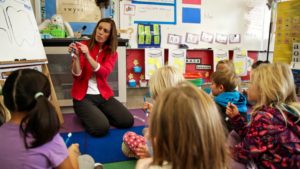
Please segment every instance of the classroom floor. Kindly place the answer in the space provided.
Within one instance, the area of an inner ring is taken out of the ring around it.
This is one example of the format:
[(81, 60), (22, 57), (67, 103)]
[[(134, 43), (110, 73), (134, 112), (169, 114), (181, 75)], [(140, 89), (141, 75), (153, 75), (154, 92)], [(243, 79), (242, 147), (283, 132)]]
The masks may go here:
[[(141, 109), (130, 109), (130, 111), (134, 117), (135, 121), (133, 127), (126, 129), (117, 129), (111, 126), (109, 133), (105, 136), (98, 138), (93, 137), (89, 135), (85, 132), (83, 127), (80, 121), (74, 113), (63, 114), (64, 118), (64, 123), (60, 132), (60, 133), (65, 140), (69, 140), (65, 143), (69, 146), (73, 143), (78, 143), (82, 154), (88, 154), (92, 156), (96, 162), (100, 162), (100, 163), (104, 164), (104, 169), (135, 169), (136, 160), (131, 158), (124, 156), (121, 150), (122, 139), (124, 134), (128, 131), (132, 131), (138, 134), (142, 134), (142, 129), (144, 128), (147, 118), (143, 110)], [(68, 139), (68, 133), (72, 133), (71, 137)]]

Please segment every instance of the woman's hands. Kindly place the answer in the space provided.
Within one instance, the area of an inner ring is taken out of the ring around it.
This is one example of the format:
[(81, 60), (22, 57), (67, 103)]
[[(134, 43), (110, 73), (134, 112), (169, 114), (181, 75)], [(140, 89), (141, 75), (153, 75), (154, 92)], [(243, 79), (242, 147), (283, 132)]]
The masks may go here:
[(76, 45), (75, 43), (71, 43), (68, 48), (68, 52), (70, 53), (72, 57), (77, 59), (79, 55), (79, 50)]
[(88, 47), (86, 47), (88, 46), (79, 42), (76, 42), (76, 45), (78, 45), (78, 47), (82, 53), (84, 53), (86, 57), (89, 56), (90, 56)]

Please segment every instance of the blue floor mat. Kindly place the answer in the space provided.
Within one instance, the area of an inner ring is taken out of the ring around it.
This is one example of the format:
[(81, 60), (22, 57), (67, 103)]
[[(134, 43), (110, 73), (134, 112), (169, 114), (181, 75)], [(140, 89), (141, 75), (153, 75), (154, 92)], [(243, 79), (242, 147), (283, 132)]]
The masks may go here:
[[(125, 132), (130, 131), (136, 132), (138, 134), (142, 134), (142, 129), (143, 131), (144, 126), (137, 126), (139, 127), (134, 127), (127, 129), (110, 129), (109, 133), (106, 136), (98, 138), (93, 137), (89, 135), (85, 132), (78, 132), (72, 133), (72, 135), (68, 142), (68, 146), (73, 143), (79, 143), (80, 147), (80, 150), (82, 154), (88, 154), (92, 156), (95, 160), (96, 162), (105, 163), (115, 162), (129, 160), (129, 158), (125, 157), (122, 152), (121, 149), (122, 139)], [(68, 133), (64, 133), (63, 132), (62, 136), (66, 141)]]

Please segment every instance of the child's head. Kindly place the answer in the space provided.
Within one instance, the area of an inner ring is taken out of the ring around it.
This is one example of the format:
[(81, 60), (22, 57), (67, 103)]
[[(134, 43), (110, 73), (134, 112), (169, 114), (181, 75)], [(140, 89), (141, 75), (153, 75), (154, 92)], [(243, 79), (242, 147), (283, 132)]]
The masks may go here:
[(250, 82), (248, 90), (249, 90), (248, 95), (248, 100), (256, 102), (258, 107), (265, 105), (279, 105), (283, 103), (291, 103), (297, 101), (293, 76), (290, 68), (287, 64), (281, 63), (276, 63), (272, 64), (263, 64), (256, 68), (251, 71)]
[(240, 78), (233, 72), (229, 70), (225, 70), (223, 71), (217, 71), (212, 73), (211, 77), (212, 83), (211, 87), (212, 93), (215, 97), (216, 96), (223, 92), (230, 92), (234, 90), (238, 86), (240, 82)]
[[(31, 69), (21, 69), (13, 72), (7, 78), (3, 87), (3, 91), (4, 103), (5, 105), (11, 113), (12, 117), (16, 114), (23, 114), (25, 115), (23, 119), (21, 119), (20, 130), (24, 137), (25, 146), (28, 148), (31, 147), (37, 147), (46, 143), (52, 139), (54, 135), (59, 131), (60, 125), (57, 115), (52, 105), (48, 99), (51, 93), (50, 83), (48, 79), (45, 75), (38, 71)], [(27, 139), (30, 135), (34, 137), (34, 141), (30, 142), (29, 143)]]
[(233, 62), (230, 60), (221, 60), (217, 63), (216, 67), (216, 71), (220, 71), (229, 70), (235, 72), (235, 68)]
[(203, 169), (216, 168), (226, 168), (227, 160), (226, 138), (224, 128), (222, 124), (221, 119), (216, 106), (210, 96), (203, 91), (198, 89), (188, 82), (182, 82), (176, 86), (166, 89), (159, 97), (150, 116), (150, 137), (152, 142), (154, 153), (154, 164), (159, 165), (166, 161), (170, 162), (173, 166), (173, 168), (191, 168), (195, 169), (199, 168)]
[(256, 62), (252, 64), (251, 68), (254, 69), (263, 64), (269, 64), (270, 62), (268, 60), (264, 61), (259, 60), (257, 61)]
[(169, 87), (174, 86), (180, 82), (184, 80), (184, 78), (181, 72), (176, 68), (172, 66), (164, 66), (155, 71), (155, 72), (151, 77), (149, 82), (150, 92), (153, 99), (156, 99), (159, 93), (160, 93), (165, 89)]

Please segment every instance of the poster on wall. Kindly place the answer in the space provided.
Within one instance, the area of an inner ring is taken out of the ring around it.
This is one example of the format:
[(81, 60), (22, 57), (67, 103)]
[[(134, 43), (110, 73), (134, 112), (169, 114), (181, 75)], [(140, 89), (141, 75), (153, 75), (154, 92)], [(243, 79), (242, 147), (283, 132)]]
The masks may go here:
[(95, 1), (89, 0), (80, 1), (68, 0), (56, 0), (56, 13), (62, 15), (64, 19), (65, 20), (71, 22), (97, 22), (100, 20), (101, 16), (101, 14), (99, 8), (96, 4)]
[(300, 1), (289, 1), (285, 2), (282, 2), (278, 3), (277, 10), (276, 32), (276, 35), (274, 51), (274, 56), (273, 61), (276, 62), (280, 62), (291, 63), (292, 57), (292, 47), (293, 43), (300, 43), (300, 32), (299, 34), (300, 26)]
[(296, 64), (298, 68), (300, 65), (300, 43), (293, 43), (292, 58), (291, 66), (294, 67), (296, 67)]
[(237, 49), (233, 51), (233, 61), (235, 69), (235, 73), (236, 72), (238, 76), (246, 76), (247, 74), (248, 58), (247, 54), (247, 50), (245, 49)]
[(229, 57), (228, 50), (219, 49), (215, 49), (213, 52), (213, 71), (216, 71), (216, 66), (219, 61), (224, 60), (229, 60)]
[(161, 34), (160, 25), (158, 24), (138, 24), (138, 29), (137, 27), (138, 34), (137, 39), (138, 37), (138, 47), (141, 48), (147, 48), (152, 47), (159, 48), (161, 43)]
[(133, 3), (154, 3), (154, 4), (156, 3), (160, 4), (161, 3), (170, 4), (174, 4), (175, 2), (175, 0), (132, 0)]
[(176, 67), (180, 72), (185, 73), (186, 61), (186, 49), (170, 49), (169, 52), (168, 61), (168, 65)]
[(135, 14), (133, 18), (135, 24), (144, 23), (148, 23), (155, 24), (153, 23), (160, 24), (176, 24), (176, 1), (174, 0), (138, 0), (134, 1), (134, 0), (131, 3), (135, 5)]
[(164, 49), (158, 48), (146, 48), (145, 51), (145, 79), (149, 80), (151, 76), (152, 76), (155, 71), (164, 65)]

